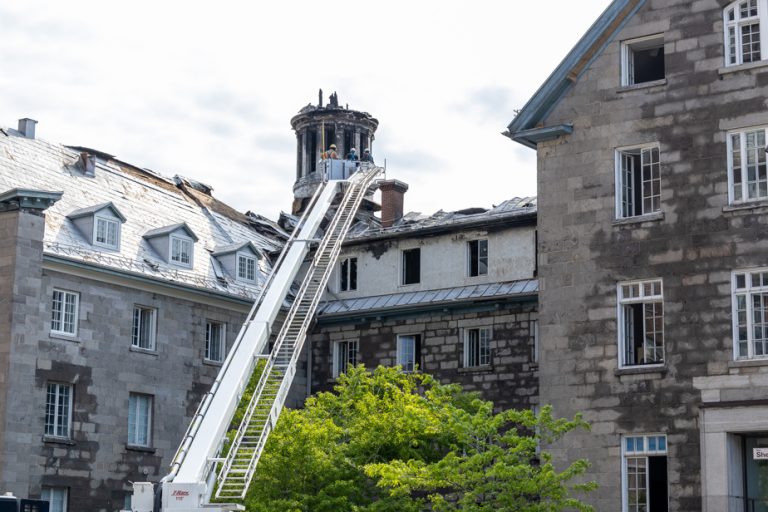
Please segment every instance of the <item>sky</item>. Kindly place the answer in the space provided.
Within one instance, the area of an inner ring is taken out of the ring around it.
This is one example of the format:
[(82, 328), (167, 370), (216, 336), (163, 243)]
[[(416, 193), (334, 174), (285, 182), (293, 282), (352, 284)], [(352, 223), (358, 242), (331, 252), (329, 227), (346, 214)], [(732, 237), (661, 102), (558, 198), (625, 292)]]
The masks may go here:
[(289, 121), (305, 104), (316, 103), (320, 87), (326, 99), (335, 90), (341, 105), (370, 113), (380, 121), (372, 151), (378, 164), (387, 163), (387, 176), (409, 183), (404, 209), (428, 213), (494, 205), (512, 197), (536, 195), (535, 152), (499, 135), (608, 4), (609, 0), (551, 0), (545, 3), (514, 0), (331, 1), (213, 2), (164, 0), (116, 2), (70, 0), (63, 2), (0, 2), (0, 28), (4, 41), (0, 48), (0, 125), (15, 128), (19, 117), (38, 119), (37, 136), (48, 141), (94, 148), (170, 177), (177, 174), (212, 185), (215, 196), (240, 210), (249, 210), (276, 219), (280, 211), (290, 211), (295, 173), (296, 140)]

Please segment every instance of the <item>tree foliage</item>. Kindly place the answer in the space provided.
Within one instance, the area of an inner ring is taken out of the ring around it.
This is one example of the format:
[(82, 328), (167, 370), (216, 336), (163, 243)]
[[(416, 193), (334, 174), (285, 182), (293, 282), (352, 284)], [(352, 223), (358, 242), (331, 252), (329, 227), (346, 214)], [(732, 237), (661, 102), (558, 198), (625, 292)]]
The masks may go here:
[(578, 460), (562, 471), (556, 471), (547, 452), (538, 450), (539, 444), (554, 441), (576, 428), (588, 428), (579, 416), (572, 420), (554, 419), (550, 407), (544, 407), (538, 416), (530, 411), (510, 411), (494, 414), (492, 404), (462, 390), (459, 385), (442, 385), (426, 374), (401, 372), (395, 368), (380, 367), (370, 373), (361, 366), (340, 377), (333, 393), (321, 393), (309, 399), (304, 409), (284, 411), (265, 449), (246, 499), (248, 511), (331, 512), (483, 511), (552, 512), (568, 509), (587, 511), (593, 510), (578, 500), (574, 494), (596, 488), (594, 483), (573, 483), (589, 467), (586, 461)]

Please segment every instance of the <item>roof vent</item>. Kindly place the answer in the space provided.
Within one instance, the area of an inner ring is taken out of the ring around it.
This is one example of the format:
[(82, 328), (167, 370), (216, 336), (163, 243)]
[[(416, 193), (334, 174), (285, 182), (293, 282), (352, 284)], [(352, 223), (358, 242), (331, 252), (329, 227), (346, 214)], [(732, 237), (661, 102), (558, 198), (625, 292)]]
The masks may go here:
[(35, 139), (35, 127), (38, 121), (28, 118), (24, 118), (18, 120), (18, 131), (25, 137), (31, 139)]

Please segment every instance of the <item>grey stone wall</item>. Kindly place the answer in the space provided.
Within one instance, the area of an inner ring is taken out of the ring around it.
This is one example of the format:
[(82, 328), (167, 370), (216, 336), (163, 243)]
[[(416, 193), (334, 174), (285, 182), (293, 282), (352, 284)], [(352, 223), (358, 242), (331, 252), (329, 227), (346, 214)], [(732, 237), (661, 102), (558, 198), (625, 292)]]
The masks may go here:
[[(421, 334), (421, 351), (416, 357), (421, 370), (433, 375), (442, 383), (459, 383), (468, 391), (478, 391), (484, 399), (493, 400), (497, 409), (528, 408), (537, 403), (538, 381), (537, 366), (533, 361), (533, 344), (532, 321), (537, 318), (535, 301), (500, 305), (498, 309), (492, 304), (474, 310), (436, 311), (412, 314), (407, 316), (372, 319), (360, 319), (346, 323), (319, 324), (309, 338), (312, 349), (312, 392), (330, 389), (334, 382), (332, 374), (332, 347), (336, 341), (359, 340), (359, 362), (371, 369), (379, 365), (392, 366), (396, 364), (397, 335)], [(463, 368), (463, 329), (475, 327), (490, 327), (492, 331), (490, 368)]]
[[(621, 468), (620, 435), (631, 433), (667, 433), (668, 440), (669, 511), (702, 511), (701, 464), (698, 418), (702, 394), (693, 381), (704, 376), (741, 376), (747, 373), (767, 373), (768, 366), (743, 368), (733, 362), (731, 323), (730, 271), (736, 269), (768, 265), (765, 202), (739, 210), (728, 207), (726, 130), (767, 124), (768, 66), (720, 73), (723, 61), (722, 1), (696, 1), (648, 0), (595, 61), (546, 120), (545, 124), (574, 123), (574, 134), (538, 145), (538, 173), (541, 366), (541, 402), (554, 404), (556, 413), (566, 417), (582, 410), (592, 426), (591, 433), (571, 436), (554, 450), (560, 459), (586, 457), (593, 463), (588, 476), (600, 482), (600, 489), (588, 499), (599, 510), (621, 510)], [(616, 285), (620, 280), (662, 278), (664, 286), (666, 365), (660, 370), (634, 372), (618, 370)], [(658, 141), (661, 155), (661, 216), (653, 221), (623, 223), (614, 222), (615, 148)], [(650, 87), (620, 88), (620, 40), (664, 32), (667, 83)], [(732, 381), (730, 399), (747, 396), (736, 380)], [(750, 395), (766, 396), (766, 388), (750, 391)]]

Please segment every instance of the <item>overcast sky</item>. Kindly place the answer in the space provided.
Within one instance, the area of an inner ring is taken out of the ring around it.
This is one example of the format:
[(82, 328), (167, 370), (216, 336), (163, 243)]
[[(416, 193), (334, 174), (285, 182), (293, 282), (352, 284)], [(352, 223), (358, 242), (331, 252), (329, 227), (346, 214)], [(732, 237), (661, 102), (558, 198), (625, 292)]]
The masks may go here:
[(410, 183), (405, 210), (427, 212), (496, 204), (508, 198), (535, 194), (535, 153), (499, 134), (607, 5), (609, 0), (554, 0), (545, 3), (514, 0), (436, 1), (317, 1), (235, 2), (157, 1), (105, 2), (69, 0), (65, 2), (0, 2), (0, 126), (16, 127), (18, 117), (38, 119), (37, 136), (50, 141), (95, 148), (169, 176), (180, 174), (212, 185), (216, 196), (243, 211), (250, 210), (275, 218), (280, 210), (290, 211), (295, 173), (295, 136), (288, 121), (303, 105), (316, 102), (319, 87), (326, 97), (336, 90), (340, 104), (371, 113), (380, 123), (373, 149), (378, 164), (387, 161), (388, 176)]

